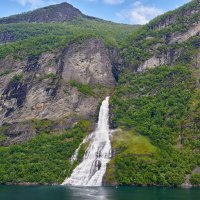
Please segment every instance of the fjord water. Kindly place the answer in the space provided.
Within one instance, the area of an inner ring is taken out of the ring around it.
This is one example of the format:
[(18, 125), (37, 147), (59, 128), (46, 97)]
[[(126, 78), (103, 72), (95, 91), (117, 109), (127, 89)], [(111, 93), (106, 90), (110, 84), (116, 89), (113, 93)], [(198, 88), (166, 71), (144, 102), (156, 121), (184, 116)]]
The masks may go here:
[(55, 186), (0, 186), (0, 199), (3, 200), (198, 200), (200, 196), (200, 189), (198, 188), (187, 189), (175, 188), (165, 188), (149, 187), (151, 188), (145, 187), (121, 187), (117, 188), (113, 187), (91, 187), (93, 188), (85, 187), (77, 187)]
[[(100, 109), (98, 121), (98, 125), (95, 131), (89, 136), (91, 141), (89, 146), (84, 156), (83, 160), (73, 171), (70, 177), (65, 180), (62, 185), (85, 186), (101, 186), (102, 184), (103, 175), (105, 174), (106, 170), (106, 166), (109, 161), (111, 157), (111, 144), (109, 136), (109, 97), (105, 97), (107, 98), (102, 102)], [(78, 151), (76, 151), (74, 157), (73, 155), (72, 161), (76, 158)], [(81, 147), (79, 146), (78, 150)]]

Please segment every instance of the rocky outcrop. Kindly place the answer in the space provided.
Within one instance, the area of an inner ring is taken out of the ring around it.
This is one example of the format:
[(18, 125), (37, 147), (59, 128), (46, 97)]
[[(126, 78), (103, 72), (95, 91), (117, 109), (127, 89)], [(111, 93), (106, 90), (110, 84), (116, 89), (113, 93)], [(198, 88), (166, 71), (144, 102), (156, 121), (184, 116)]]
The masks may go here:
[[(88, 84), (93, 88), (99, 85), (109, 87), (115, 86), (115, 79), (112, 70), (112, 62), (108, 55), (108, 51), (105, 47), (102, 41), (95, 39), (89, 39), (82, 42), (78, 42), (70, 45), (62, 52), (54, 53), (45, 53), (40, 56), (27, 58), (25, 61), (15, 61), (10, 56), (0, 61), (0, 73), (4, 74), (5, 70), (12, 70), (7, 74), (0, 76), (0, 81), (2, 84), (0, 87), (1, 96), (0, 103), (1, 107), (0, 112), (0, 124), (9, 123), (14, 123), (26, 121), (33, 119), (45, 119), (55, 120), (71, 116), (72, 120), (74, 115), (85, 119), (94, 117), (98, 108), (99, 101), (103, 96), (98, 97), (98, 95), (84, 95), (75, 87), (71, 86), (70, 81), (75, 80), (81, 84)], [(15, 81), (16, 75), (21, 77), (19, 80)]]
[(176, 33), (176, 32), (172, 34), (170, 38), (172, 39), (170, 41), (169, 44), (177, 43), (181, 43), (189, 39), (194, 36), (199, 36), (200, 34), (200, 21), (198, 24), (191, 26), (187, 32), (181, 33)]
[(35, 22), (39, 23), (44, 22), (44, 23), (51, 22), (61, 22), (73, 20), (75, 18), (79, 16), (83, 16), (83, 15), (79, 10), (75, 8), (71, 5), (67, 3), (62, 3), (60, 4), (54, 5), (39, 9), (36, 10), (31, 12), (23, 13), (25, 14), (16, 15), (0, 19), (0, 24), (16, 23), (20, 23), (24, 22), (28, 23)]
[(187, 12), (184, 11), (177, 14), (178, 13), (176, 13), (172, 15), (170, 15), (170, 14), (165, 17), (162, 17), (164, 18), (160, 20), (159, 23), (158, 23), (151, 25), (150, 24), (150, 28), (154, 30), (156, 29), (160, 30), (169, 26), (172, 25), (177, 22), (178, 19), (186, 17), (189, 17), (199, 12), (199, 11), (195, 9), (196, 10), (187, 10)]
[(99, 40), (89, 39), (80, 44), (75, 43), (75, 44), (70, 45), (63, 53), (63, 57), (61, 61), (62, 64), (63, 62), (62, 69), (62, 77), (64, 81), (68, 82), (71, 80), (75, 80), (84, 84), (88, 84), (92, 85), (99, 84), (107, 86), (111, 86), (115, 84), (115, 80), (112, 73), (112, 65), (109, 57), (109, 53), (107, 49), (105, 47), (102, 41)]
[(166, 53), (164, 53), (160, 55), (155, 55), (147, 60), (142, 64), (141, 64), (137, 70), (137, 72), (142, 72), (146, 70), (147, 69), (149, 69), (164, 65), (170, 65), (174, 63), (179, 57), (181, 54), (183, 50), (184, 49), (172, 49)]
[(183, 19), (189, 18), (193, 16), (194, 16), (199, 13), (200, 3), (200, 1), (198, 0), (193, 0), (193, 2), (188, 4), (188, 8), (187, 9), (186, 5), (176, 10), (176, 12), (173, 12), (173, 15), (172, 12), (166, 13), (166, 14), (162, 16), (157, 18), (154, 20), (148, 25), (150, 29), (155, 30), (157, 29), (160, 30), (167, 27), (172, 25), (178, 21), (183, 21)]
[[(14, 57), (11, 56), (9, 56), (4, 59), (0, 60), (0, 92), (1, 95), (4, 91), (6, 87), (8, 87), (10, 81), (15, 75), (20, 74), (23, 72), (23, 68), (25, 67), (26, 63), (26, 61), (16, 60), (12, 58)], [(1, 111), (1, 106), (0, 109)]]

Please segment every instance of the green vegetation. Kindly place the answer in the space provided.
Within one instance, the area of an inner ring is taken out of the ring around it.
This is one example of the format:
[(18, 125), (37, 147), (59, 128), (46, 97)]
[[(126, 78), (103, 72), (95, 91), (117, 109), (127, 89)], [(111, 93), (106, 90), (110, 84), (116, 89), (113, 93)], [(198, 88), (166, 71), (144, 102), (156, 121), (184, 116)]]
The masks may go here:
[(159, 67), (139, 75), (124, 71), (120, 78), (115, 94), (112, 99), (112, 103), (114, 106), (114, 110), (115, 115), (113, 120), (116, 126), (124, 126), (130, 128), (134, 127), (136, 131), (141, 134), (149, 136), (156, 145), (161, 146), (165, 145), (170, 146), (176, 144), (176, 139), (179, 133), (179, 124), (182, 117), (186, 114), (188, 109), (187, 105), (191, 97), (192, 92), (194, 89), (194, 83), (190, 71), (185, 67), (177, 66), (172, 68), (164, 67)]
[[(43, 75), (45, 76), (39, 77), (40, 82), (41, 81), (45, 79), (52, 79), (50, 80), (55, 81), (59, 79), (59, 76), (57, 74), (53, 73), (49, 73), (47, 74)], [(54, 82), (50, 84), (55, 84), (55, 82)]]
[[(190, 158), (189, 153), (175, 152), (175, 150), (172, 154), (168, 152), (161, 151), (158, 155), (150, 156), (136, 156), (129, 154), (121, 156), (117, 155), (111, 163), (114, 162), (114, 168), (115, 166), (114, 174), (111, 175), (118, 184), (123, 185), (155, 185), (170, 186), (174, 186), (181, 185), (185, 180), (185, 175), (191, 171), (191, 167), (193, 162), (193, 156)], [(109, 166), (110, 168), (110, 163)]]
[(50, 79), (48, 78), (54, 79), (58, 78), (58, 75), (53, 73), (48, 73), (50, 74), (47, 74), (45, 78)]
[(37, 119), (33, 119), (28, 122), (34, 129), (35, 129), (37, 133), (44, 133), (49, 134), (51, 132), (52, 126), (53, 126), (55, 122), (52, 121), (47, 119), (41, 120)]
[[(174, 67), (159, 67), (148, 71), (142, 74), (136, 74), (124, 69), (121, 75), (115, 92), (111, 100), (113, 108), (113, 119), (114, 125), (128, 131), (122, 132), (118, 140), (114, 139), (113, 147), (116, 149), (116, 155), (109, 165), (108, 174), (108, 179), (123, 185), (130, 185), (134, 184), (145, 185), (163, 185), (167, 186), (172, 185), (177, 186), (184, 182), (186, 174), (190, 174), (192, 170), (198, 163), (198, 153), (194, 153), (195, 145), (191, 146), (190, 138), (186, 135), (182, 136), (184, 119), (189, 118), (191, 98), (194, 93), (194, 87), (195, 83), (193, 79), (190, 71), (187, 67), (181, 66)], [(144, 136), (148, 137), (151, 140), (147, 140)], [(114, 166), (114, 170), (109, 169)]]
[(13, 77), (10, 81), (11, 84), (15, 84), (20, 82), (22, 80), (23, 76), (23, 74), (18, 74), (14, 76)]
[(6, 136), (1, 134), (0, 135), (0, 145), (2, 141), (3, 143), (6, 139)]
[(1, 143), (5, 141), (7, 137), (6, 138), (5, 132), (8, 130), (9, 126), (7, 125), (2, 125), (4, 126), (0, 126), (0, 146), (1, 144)]
[(192, 174), (191, 178), (190, 179), (191, 183), (194, 185), (200, 185), (200, 174)]
[(114, 133), (112, 141), (112, 145), (114, 149), (115, 149), (117, 153), (121, 153), (125, 155), (129, 154), (138, 155), (148, 155), (152, 154), (156, 152), (156, 147), (152, 145), (148, 139), (144, 136), (134, 133), (136, 132), (130, 131), (120, 131), (116, 133)]
[[(70, 163), (69, 160), (75, 150), (86, 135), (86, 134), (90, 129), (91, 124), (87, 121), (83, 121), (74, 126), (74, 128), (67, 130), (61, 134), (56, 135), (54, 134), (46, 133), (45, 130), (40, 129), (37, 127), (48, 127), (49, 123), (46, 121), (41, 122), (42, 126), (38, 120), (34, 122), (36, 126), (41, 132), (32, 140), (22, 144), (18, 145), (12, 145), (8, 147), (0, 147), (0, 177), (1, 183), (11, 182), (15, 183), (22, 182), (52, 183), (60, 183), (68, 176), (69, 176), (73, 168)], [(79, 161), (82, 159), (80, 154)]]
[(83, 84), (76, 82), (78, 81), (72, 80), (74, 81), (70, 81), (70, 85), (73, 87), (76, 87), (80, 93), (81, 93), (87, 96), (91, 96), (95, 94), (94, 93), (91, 87), (87, 84)]
[(116, 46), (136, 28), (136, 26), (124, 25), (101, 21), (78, 18), (73, 21), (62, 23), (26, 23), (8, 24), (4, 24), (0, 25), (0, 33), (9, 32), (16, 36), (17, 41), (16, 42), (4, 44), (0, 46), (0, 58), (3, 58), (7, 55), (12, 55), (18, 58), (24, 58), (24, 56), (39, 55), (44, 52), (50, 51), (54, 51), (57, 49), (61, 49), (65, 47), (69, 44), (75, 41), (80, 41), (84, 40), (88, 38), (98, 38), (104, 41), (107, 46), (110, 47)]

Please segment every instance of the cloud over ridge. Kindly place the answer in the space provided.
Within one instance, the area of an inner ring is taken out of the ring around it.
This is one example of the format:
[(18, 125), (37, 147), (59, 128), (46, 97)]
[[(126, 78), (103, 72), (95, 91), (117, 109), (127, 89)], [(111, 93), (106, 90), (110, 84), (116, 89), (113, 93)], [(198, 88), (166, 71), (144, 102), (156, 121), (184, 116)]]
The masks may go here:
[(163, 11), (160, 9), (155, 7), (147, 6), (143, 5), (140, 1), (136, 1), (132, 6), (130, 9), (124, 10), (123, 10), (116, 15), (122, 20), (127, 20), (132, 24), (145, 24), (149, 22), (152, 19), (159, 15), (163, 14)]

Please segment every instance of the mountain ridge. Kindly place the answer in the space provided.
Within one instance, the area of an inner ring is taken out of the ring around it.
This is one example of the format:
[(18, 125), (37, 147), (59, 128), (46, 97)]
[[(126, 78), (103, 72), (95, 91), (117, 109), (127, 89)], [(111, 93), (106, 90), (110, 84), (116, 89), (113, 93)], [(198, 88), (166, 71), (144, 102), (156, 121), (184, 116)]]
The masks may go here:
[(41, 23), (58, 22), (70, 21), (76, 18), (77, 17), (87, 17), (87, 16), (83, 14), (80, 10), (74, 7), (71, 4), (64, 2), (63, 3), (52, 5), (45, 7), (41, 8), (31, 11), (20, 14), (10, 16), (2, 18), (0, 18), (0, 24), (19, 23), (25, 22), (29, 23), (33, 23), (33, 22), (37, 23)]

